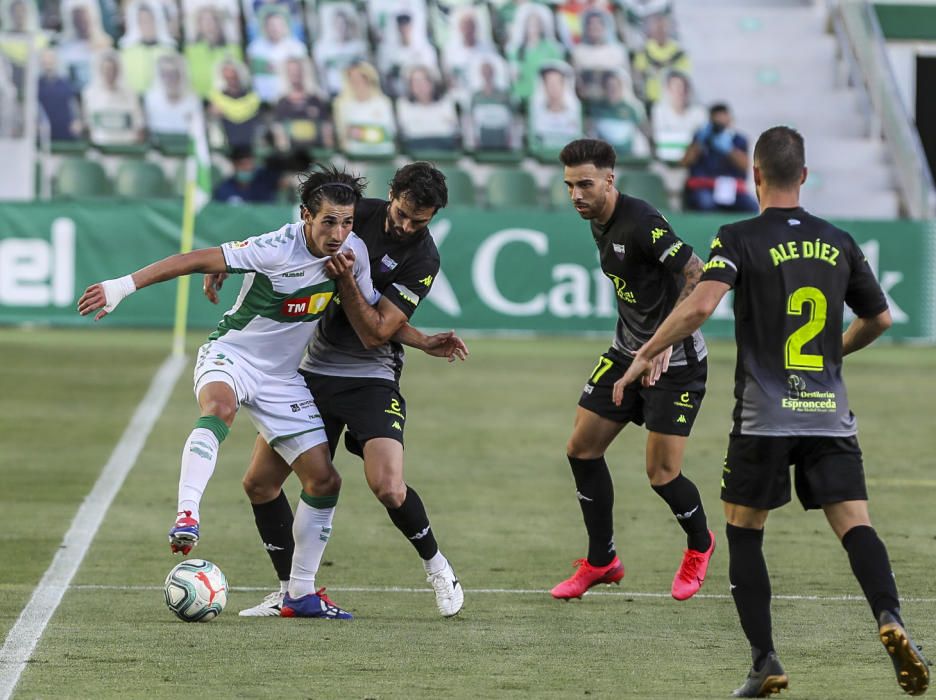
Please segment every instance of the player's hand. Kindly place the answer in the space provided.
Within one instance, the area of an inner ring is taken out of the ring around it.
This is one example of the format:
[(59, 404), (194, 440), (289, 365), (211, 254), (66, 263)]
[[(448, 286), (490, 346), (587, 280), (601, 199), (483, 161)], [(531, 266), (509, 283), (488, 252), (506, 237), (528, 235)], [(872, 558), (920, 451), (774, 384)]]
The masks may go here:
[(642, 376), (650, 371), (652, 362), (638, 353), (633, 359), (630, 365), (623, 376), (613, 384), (612, 399), (616, 406), (620, 406), (623, 399), (623, 394), (626, 387), (636, 381)]
[(452, 330), (447, 332), (435, 334), (427, 337), (425, 344), (422, 349), (426, 354), (437, 357), (445, 357), (450, 363), (455, 361), (456, 359), (464, 361), (470, 353), (464, 341), (460, 338)]
[(332, 256), (325, 264), (325, 271), (327, 276), (332, 279), (338, 279), (344, 276), (352, 276), (355, 257), (353, 251), (347, 250), (341, 251)]
[(103, 309), (106, 303), (106, 297), (102, 286), (99, 282), (87, 288), (78, 301), (78, 311), (80, 315), (85, 316), (99, 309), (102, 309), (94, 318), (95, 321), (99, 320), (108, 314)]
[(673, 349), (671, 345), (651, 360), (651, 367), (649, 372), (642, 377), (642, 385), (648, 388), (654, 385), (661, 375), (668, 370), (669, 364)]
[(97, 321), (113, 311), (124, 298), (135, 291), (136, 287), (131, 275), (127, 275), (121, 278), (108, 280), (89, 286), (78, 300), (78, 313), (83, 316), (100, 309), (99, 313), (95, 315), (94, 320)]
[(228, 273), (209, 273), (204, 275), (203, 288), (203, 293), (213, 305), (219, 302), (218, 292), (222, 289), (223, 283), (228, 277)]

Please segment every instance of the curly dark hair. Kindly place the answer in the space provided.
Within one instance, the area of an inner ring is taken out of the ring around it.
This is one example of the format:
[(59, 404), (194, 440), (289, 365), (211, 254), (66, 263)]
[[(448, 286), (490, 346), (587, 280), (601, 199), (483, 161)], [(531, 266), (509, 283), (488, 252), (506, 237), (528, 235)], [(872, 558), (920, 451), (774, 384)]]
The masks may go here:
[(559, 160), (565, 167), (572, 167), (591, 163), (598, 168), (606, 168), (613, 169), (616, 161), (616, 155), (613, 147), (607, 142), (597, 139), (579, 139), (571, 142), (564, 147), (559, 154)]
[(316, 163), (308, 173), (299, 176), (300, 184), (298, 189), (302, 205), (308, 210), (313, 217), (318, 213), (324, 201), (339, 205), (356, 205), (363, 196), (366, 179), (348, 171), (334, 166)]
[(445, 175), (432, 164), (424, 161), (418, 161), (404, 166), (397, 170), (390, 184), (390, 197), (408, 200), (412, 205), (420, 209), (431, 208), (435, 211), (445, 207), (448, 201), (448, 195)]

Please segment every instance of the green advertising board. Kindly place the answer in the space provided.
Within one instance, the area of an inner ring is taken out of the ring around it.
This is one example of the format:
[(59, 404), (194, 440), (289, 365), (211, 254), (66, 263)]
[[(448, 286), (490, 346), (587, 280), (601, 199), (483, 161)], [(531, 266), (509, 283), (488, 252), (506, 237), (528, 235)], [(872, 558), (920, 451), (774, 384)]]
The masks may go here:
[[(616, 316), (613, 285), (600, 272), (597, 255), (587, 225), (573, 211), (454, 209), (442, 210), (431, 228), (442, 258), (442, 271), (413, 321), (421, 327), (478, 331), (568, 334), (591, 332), (611, 334)], [(176, 202), (145, 203), (71, 203), (5, 204), (0, 207), (0, 323), (89, 324), (75, 312), (75, 301), (88, 284), (124, 274), (178, 251), (181, 208)], [(872, 222), (837, 222), (858, 240), (887, 294), (895, 320), (891, 338), (936, 340), (936, 227), (932, 223), (904, 221)], [(272, 230), (299, 217), (293, 207), (208, 205), (198, 217), (195, 247), (204, 247)], [(131, 296), (104, 324), (127, 326), (169, 326), (173, 322), (176, 284), (162, 284)], [(675, 214), (670, 217), (675, 230), (706, 260), (710, 241), (727, 217)], [(193, 284), (189, 318), (192, 328), (211, 328), (234, 300), (240, 281), (232, 278), (225, 286), (221, 305), (213, 306), (200, 295), (200, 283)], [(731, 308), (727, 299), (704, 328), (711, 337), (731, 335)]]

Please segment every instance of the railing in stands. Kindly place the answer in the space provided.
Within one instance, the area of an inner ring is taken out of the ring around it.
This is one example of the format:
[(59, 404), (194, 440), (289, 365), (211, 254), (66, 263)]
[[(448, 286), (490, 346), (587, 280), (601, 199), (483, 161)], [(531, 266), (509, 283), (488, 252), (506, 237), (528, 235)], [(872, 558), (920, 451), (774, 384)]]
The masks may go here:
[(839, 0), (831, 4), (832, 17), (837, 26), (839, 39), (847, 42), (843, 49), (851, 53), (858, 66), (876, 116), (880, 121), (881, 132), (891, 148), (898, 185), (907, 214), (916, 220), (936, 217), (936, 189), (917, 130), (896, 88), (896, 79), (885, 48), (885, 40), (872, 3), (867, 0)]

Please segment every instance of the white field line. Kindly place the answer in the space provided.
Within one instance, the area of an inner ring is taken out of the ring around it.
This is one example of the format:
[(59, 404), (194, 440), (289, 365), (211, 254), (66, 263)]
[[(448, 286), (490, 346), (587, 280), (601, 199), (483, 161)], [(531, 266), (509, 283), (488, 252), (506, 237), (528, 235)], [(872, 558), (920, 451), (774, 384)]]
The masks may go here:
[(38, 642), (80, 565), (112, 502), (134, 464), (157, 419), (161, 415), (175, 384), (187, 362), (186, 357), (173, 355), (165, 360), (153, 378), (150, 386), (90, 492), (79, 508), (52, 561), (9, 633), (0, 651), (0, 700), (6, 700), (10, 697)]
[[(423, 593), (432, 593), (432, 588), (400, 587), (381, 587), (329, 586), (328, 591), (342, 593), (348, 592), (404, 594)], [(793, 595), (776, 594), (771, 597), (775, 600), (836, 602), (867, 602), (863, 596), (847, 595), (813, 595), (807, 594)], [(124, 585), (78, 584), (70, 588), (75, 591), (161, 591), (163, 587), (152, 585)], [(608, 590), (591, 590), (586, 595), (634, 598), (671, 598), (670, 592), (643, 592)], [(490, 594), (543, 595), (550, 592), (546, 589), (497, 588), (465, 588), (465, 594)], [(936, 597), (923, 597), (901, 596), (901, 602), (928, 603), (936, 603)], [(236, 586), (229, 589), (234, 592), (270, 592), (274, 587), (242, 587)], [(731, 599), (731, 594), (708, 594), (698, 593), (693, 598), (704, 599)]]

